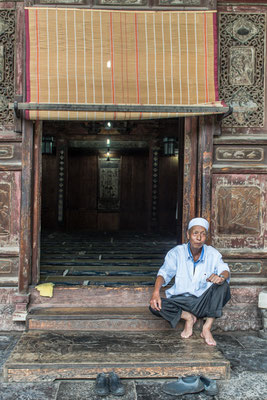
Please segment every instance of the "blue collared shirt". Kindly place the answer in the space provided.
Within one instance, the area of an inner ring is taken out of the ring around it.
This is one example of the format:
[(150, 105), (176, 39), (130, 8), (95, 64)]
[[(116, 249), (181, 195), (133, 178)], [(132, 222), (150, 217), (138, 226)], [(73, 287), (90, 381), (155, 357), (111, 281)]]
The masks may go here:
[(182, 245), (179, 245), (170, 250), (166, 255), (164, 263), (158, 272), (158, 276), (162, 276), (165, 282), (163, 286), (167, 286), (174, 277), (175, 281), (171, 288), (166, 290), (166, 297), (171, 297), (172, 295), (189, 294), (199, 297), (212, 285), (212, 282), (207, 282), (207, 278), (213, 273), (218, 275), (226, 270), (230, 273), (228, 265), (222, 260), (222, 256), (216, 249), (211, 246), (203, 245), (202, 251), (199, 259), (195, 263), (187, 243)]

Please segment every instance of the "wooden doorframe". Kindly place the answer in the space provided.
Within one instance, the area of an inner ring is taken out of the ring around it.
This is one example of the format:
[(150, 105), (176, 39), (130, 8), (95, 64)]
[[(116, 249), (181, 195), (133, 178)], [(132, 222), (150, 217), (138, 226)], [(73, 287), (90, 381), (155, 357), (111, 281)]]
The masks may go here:
[(34, 123), (24, 119), (22, 125), (23, 125), (22, 138), (22, 168), (21, 191), (21, 207), (20, 230), (20, 245), (19, 268), (19, 281), (18, 288), (20, 293), (27, 293), (30, 284), (34, 284), (38, 283), (40, 271), (39, 272), (40, 256), (40, 240), (41, 218), (41, 165), (42, 135), (42, 122), (38, 121)]
[(32, 278), (31, 283), (34, 285), (38, 283), (40, 278), (40, 255), (41, 233), (41, 209), (42, 169), (42, 121), (36, 121), (33, 138), (33, 200), (32, 219), (33, 217), (32, 226)]
[(32, 243), (32, 238), (31, 234), (32, 230), (32, 184), (33, 162), (33, 122), (23, 119), (22, 126), (22, 166), (21, 189), (21, 206), (20, 229), (20, 246), (18, 284), (19, 293), (27, 293), (31, 278)]

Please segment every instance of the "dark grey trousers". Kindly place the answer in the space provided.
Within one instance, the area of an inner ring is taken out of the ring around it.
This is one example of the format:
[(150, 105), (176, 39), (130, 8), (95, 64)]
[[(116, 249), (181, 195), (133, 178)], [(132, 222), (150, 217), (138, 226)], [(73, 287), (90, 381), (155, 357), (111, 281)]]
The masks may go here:
[(182, 311), (188, 311), (198, 318), (209, 317), (218, 318), (222, 316), (222, 307), (231, 299), (229, 284), (225, 281), (222, 285), (214, 284), (201, 295), (202, 296), (197, 297), (193, 295), (187, 296), (179, 295), (168, 298), (162, 298), (162, 307), (160, 311), (154, 310), (150, 305), (149, 310), (155, 315), (163, 318), (169, 322), (174, 329), (180, 320)]

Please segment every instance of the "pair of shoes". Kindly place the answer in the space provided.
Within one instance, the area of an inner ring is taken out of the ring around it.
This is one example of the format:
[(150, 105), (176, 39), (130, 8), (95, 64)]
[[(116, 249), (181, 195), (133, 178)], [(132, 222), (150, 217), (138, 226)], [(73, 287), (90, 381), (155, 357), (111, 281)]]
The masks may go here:
[(109, 373), (109, 376), (107, 376), (103, 373), (99, 373), (97, 376), (95, 385), (95, 389), (96, 393), (100, 396), (106, 396), (110, 393), (116, 396), (123, 396), (125, 393), (125, 389), (118, 376), (118, 375), (113, 372)]
[(165, 383), (162, 388), (162, 391), (167, 394), (174, 395), (180, 395), (192, 393), (197, 393), (203, 391), (207, 395), (213, 396), (217, 395), (219, 391), (216, 381), (210, 379), (203, 376), (189, 376), (187, 377), (183, 377), (174, 382)]
[(200, 376), (200, 379), (204, 385), (204, 393), (207, 395), (214, 396), (218, 394), (219, 392), (218, 386), (216, 380), (214, 380), (207, 378), (203, 376)]
[(201, 381), (199, 376), (190, 376), (186, 377), (180, 378), (177, 381), (173, 382), (165, 383), (162, 388), (162, 391), (167, 394), (174, 395), (180, 395), (192, 393), (196, 393), (200, 392), (205, 389), (204, 388), (204, 383)]

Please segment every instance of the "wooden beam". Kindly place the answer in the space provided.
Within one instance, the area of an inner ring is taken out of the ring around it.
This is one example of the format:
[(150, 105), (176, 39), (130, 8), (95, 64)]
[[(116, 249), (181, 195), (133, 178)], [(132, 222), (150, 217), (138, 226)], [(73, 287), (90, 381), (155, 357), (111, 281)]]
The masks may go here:
[(165, 113), (186, 113), (190, 114), (197, 113), (201, 114), (214, 113), (223, 114), (229, 111), (229, 106), (222, 107), (210, 106), (194, 106), (172, 105), (140, 105), (118, 104), (87, 104), (49, 103), (15, 103), (10, 103), (9, 108), (19, 111), (22, 110), (27, 110), (70, 111), (80, 111), (87, 112), (85, 111), (104, 112), (132, 112)]

